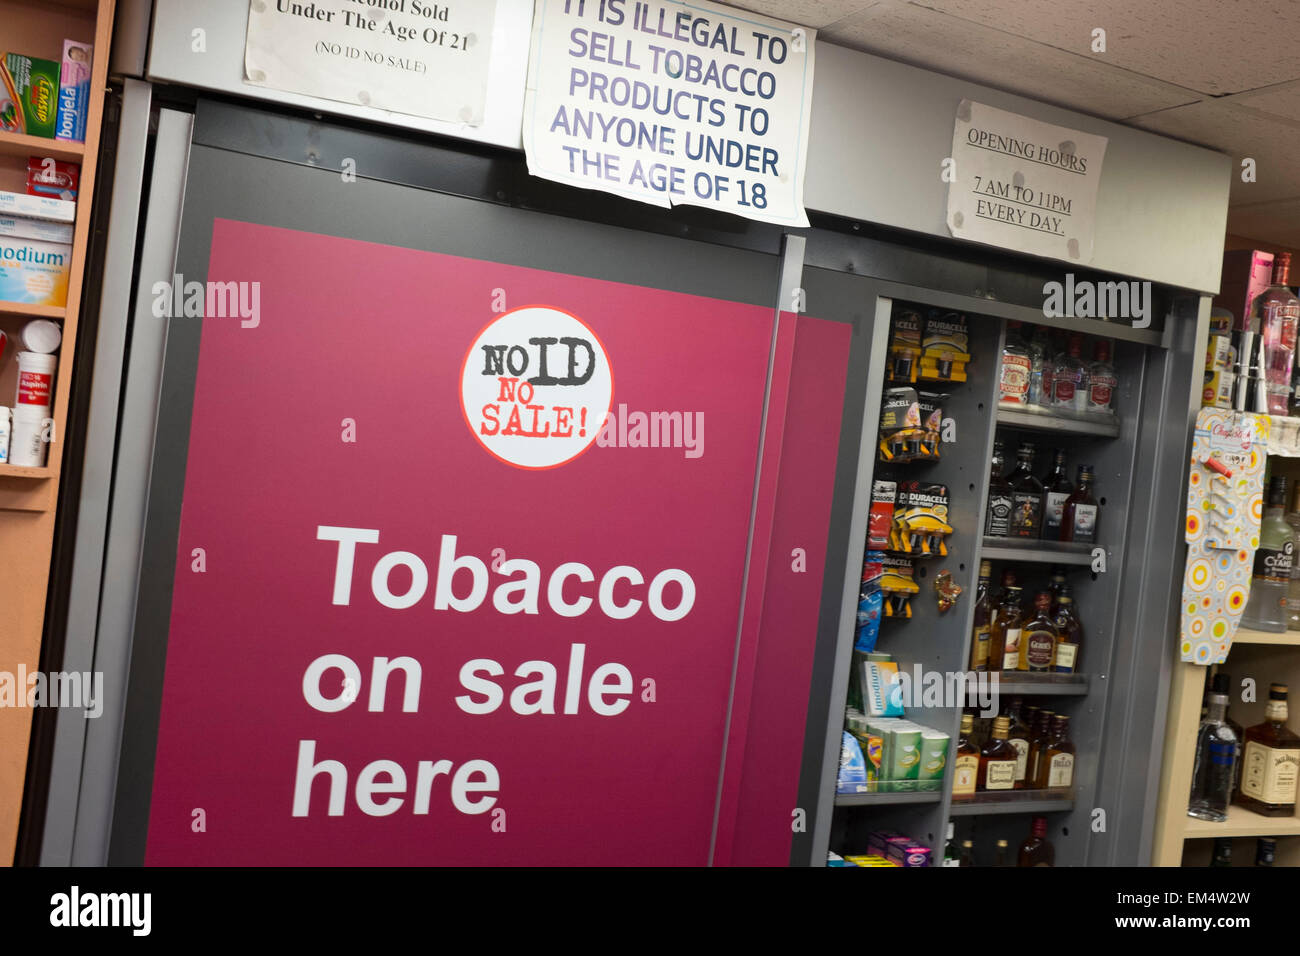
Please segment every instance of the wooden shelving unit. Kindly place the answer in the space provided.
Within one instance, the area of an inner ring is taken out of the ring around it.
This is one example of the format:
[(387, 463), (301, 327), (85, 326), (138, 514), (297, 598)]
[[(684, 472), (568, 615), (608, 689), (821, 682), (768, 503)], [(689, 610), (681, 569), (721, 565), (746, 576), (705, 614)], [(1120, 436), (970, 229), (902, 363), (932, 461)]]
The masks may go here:
[[(61, 309), (0, 301), (0, 327), (14, 343), (24, 324), (32, 318), (52, 319), (63, 327), (53, 405), (54, 439), (44, 468), (0, 466), (0, 667), (0, 671), (15, 673), (21, 665), (29, 674), (39, 670), (42, 637), (69, 397), (77, 357), (75, 349), (89, 242), (115, 0), (0, 0), (0, 45), (7, 51), (61, 62), (64, 39), (94, 43), (86, 142), (82, 144), (0, 132), (0, 190), (25, 192), (27, 157), (49, 157), (81, 166), (67, 305)], [(13, 857), (24, 784), (32, 711), (25, 707), (0, 708), (0, 843), (0, 861)], [(13, 344), (0, 359), (0, 404), (11, 405), (17, 384)]]

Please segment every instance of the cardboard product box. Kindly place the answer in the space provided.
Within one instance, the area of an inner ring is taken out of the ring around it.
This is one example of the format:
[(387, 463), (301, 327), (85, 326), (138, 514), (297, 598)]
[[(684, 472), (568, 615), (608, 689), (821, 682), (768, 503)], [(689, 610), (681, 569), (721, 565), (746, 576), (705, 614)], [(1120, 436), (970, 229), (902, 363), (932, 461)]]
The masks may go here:
[(1229, 310), (1233, 316), (1232, 329), (1237, 332), (1246, 328), (1251, 304), (1256, 296), (1271, 284), (1274, 254), (1261, 250), (1232, 250), (1224, 253), (1219, 295), (1212, 301), (1215, 307)]
[(60, 307), (66, 306), (72, 251), (71, 245), (0, 236), (0, 301)]
[(32, 239), (37, 241), (71, 245), (74, 237), (74, 227), (72, 223), (62, 223), (0, 213), (0, 238)]
[(11, 53), (5, 53), (0, 66), (0, 129), (12, 133), (53, 139), (55, 135), (60, 79), (60, 65), (52, 61)]
[(0, 190), (0, 215), (18, 216), (64, 223), (74, 223), (76, 215), (76, 203), (43, 195), (32, 195), (4, 190)]

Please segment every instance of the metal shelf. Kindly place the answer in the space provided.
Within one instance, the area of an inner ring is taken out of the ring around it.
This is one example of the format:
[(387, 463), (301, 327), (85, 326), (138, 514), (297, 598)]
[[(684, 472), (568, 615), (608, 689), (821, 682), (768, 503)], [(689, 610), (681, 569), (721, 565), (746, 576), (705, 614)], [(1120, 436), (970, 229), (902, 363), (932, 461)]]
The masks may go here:
[(941, 802), (943, 795), (941, 790), (934, 791), (884, 792), (857, 794), (837, 794), (834, 801), (836, 806), (845, 806), (850, 807), (907, 804), (937, 803)]
[(1092, 562), (1092, 550), (1100, 545), (1091, 544), (1059, 543), (986, 536), (981, 541), (980, 559), (1089, 566)]
[(1088, 694), (1090, 678), (1086, 674), (1048, 674), (1040, 675), (1016, 673), (1013, 677), (999, 676), (998, 695), (1028, 696), (1041, 695), (1080, 696)]
[(1044, 410), (1033, 406), (1005, 406), (1000, 404), (997, 409), (996, 420), (999, 425), (1038, 431), (1114, 438), (1119, 436), (1119, 421), (1111, 416), (1086, 415)]
[(1071, 791), (1061, 791), (1059, 795), (1051, 795), (1053, 791), (1028, 791), (1023, 790), (1006, 793), (980, 793), (971, 798), (953, 797), (949, 812), (952, 817), (963, 816), (1067, 812), (1073, 809), (1074, 802)]

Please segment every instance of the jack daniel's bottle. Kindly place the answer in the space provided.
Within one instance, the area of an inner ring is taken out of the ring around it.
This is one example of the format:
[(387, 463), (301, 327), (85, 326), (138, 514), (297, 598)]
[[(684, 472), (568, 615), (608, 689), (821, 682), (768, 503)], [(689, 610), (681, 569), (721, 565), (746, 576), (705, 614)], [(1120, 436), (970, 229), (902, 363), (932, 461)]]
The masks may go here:
[(1245, 730), (1244, 737), (1242, 774), (1236, 803), (1263, 816), (1295, 816), (1300, 763), (1300, 738), (1286, 726), (1288, 689), (1286, 684), (1271, 684), (1265, 721)]

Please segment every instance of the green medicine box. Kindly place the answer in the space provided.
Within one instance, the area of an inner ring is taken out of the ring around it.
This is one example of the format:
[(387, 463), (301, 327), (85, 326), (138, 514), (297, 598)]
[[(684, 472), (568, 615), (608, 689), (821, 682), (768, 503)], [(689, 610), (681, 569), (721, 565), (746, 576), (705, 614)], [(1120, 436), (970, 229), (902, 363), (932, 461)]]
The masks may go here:
[(0, 92), (0, 131), (54, 139), (56, 125), (60, 70), (56, 62), (6, 52), (0, 71), (3, 88)]

